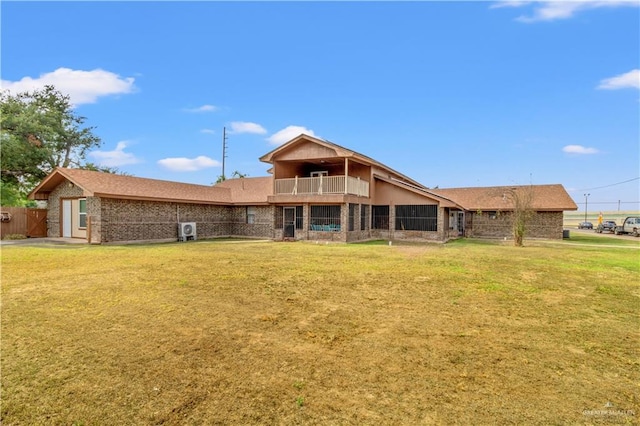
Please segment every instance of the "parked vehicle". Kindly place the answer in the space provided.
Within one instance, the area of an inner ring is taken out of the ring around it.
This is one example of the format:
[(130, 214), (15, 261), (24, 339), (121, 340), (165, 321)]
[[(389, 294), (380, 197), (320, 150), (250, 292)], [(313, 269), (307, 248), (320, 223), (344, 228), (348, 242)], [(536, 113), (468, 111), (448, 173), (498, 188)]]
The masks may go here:
[(606, 220), (597, 226), (595, 231), (599, 233), (607, 232), (611, 232), (611, 233), (615, 232), (616, 225), (615, 221), (607, 220)]
[(640, 216), (634, 216), (630, 217), (627, 217), (624, 221), (622, 225), (616, 226), (614, 232), (616, 235), (625, 234), (631, 234), (636, 237), (640, 236)]
[(590, 222), (580, 222), (578, 225), (578, 229), (593, 229), (593, 224)]

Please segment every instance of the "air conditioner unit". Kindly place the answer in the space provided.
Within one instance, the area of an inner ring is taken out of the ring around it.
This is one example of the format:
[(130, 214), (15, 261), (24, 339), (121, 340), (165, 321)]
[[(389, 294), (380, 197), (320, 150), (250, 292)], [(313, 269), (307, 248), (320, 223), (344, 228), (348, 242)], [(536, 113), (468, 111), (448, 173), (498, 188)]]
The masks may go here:
[(196, 240), (196, 222), (183, 222), (178, 224), (178, 241)]

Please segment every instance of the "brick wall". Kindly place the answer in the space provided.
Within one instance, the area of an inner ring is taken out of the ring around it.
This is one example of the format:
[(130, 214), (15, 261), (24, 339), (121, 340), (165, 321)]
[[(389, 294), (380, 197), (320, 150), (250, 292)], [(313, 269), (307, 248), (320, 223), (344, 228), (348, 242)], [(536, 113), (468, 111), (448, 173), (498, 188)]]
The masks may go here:
[(257, 238), (274, 238), (274, 212), (275, 208), (272, 206), (254, 206), (255, 214), (254, 223), (247, 223), (247, 207), (243, 206), (238, 206), (234, 207), (226, 207), (229, 211), (230, 230), (230, 234), (236, 236), (241, 236)]
[(88, 222), (87, 237), (88, 241), (92, 243), (101, 243), (101, 199), (98, 197), (87, 197), (87, 218)]
[[(470, 237), (495, 238), (513, 238), (513, 233), (512, 229), (513, 221), (511, 212), (501, 212), (495, 215), (488, 212), (467, 212), (467, 222), (466, 235)], [(536, 212), (528, 222), (525, 238), (537, 238), (562, 239), (563, 223), (563, 212)]]
[[(88, 237), (92, 243), (129, 241), (178, 240), (178, 222), (196, 222), (197, 238), (209, 238), (229, 236), (282, 239), (283, 229), (275, 229), (276, 206), (255, 206), (255, 223), (247, 224), (247, 208), (243, 206), (222, 206), (180, 203), (160, 202), (87, 197)], [(296, 229), (296, 239), (340, 241), (357, 241), (371, 238), (426, 241), (443, 241), (448, 237), (447, 212), (442, 208), (438, 208), (438, 232), (394, 231), (395, 217), (395, 207), (390, 205), (390, 230), (370, 230), (371, 208), (365, 231), (360, 229), (360, 211), (361, 205), (357, 205), (354, 219), (355, 231), (348, 231), (349, 208), (346, 202), (341, 209), (341, 230), (337, 232), (318, 232), (309, 230), (309, 204), (303, 205), (304, 229)], [(512, 238), (512, 222), (510, 213), (504, 212), (493, 217), (487, 212), (466, 212), (465, 217), (467, 236), (489, 238)], [(83, 198), (83, 191), (79, 188), (66, 182), (57, 187), (48, 198), (48, 236), (61, 237), (60, 215), (61, 198)], [(537, 212), (530, 221), (526, 238), (562, 238), (563, 212)]]
[[(59, 185), (50, 194), (48, 200), (47, 227), (47, 235), (50, 237), (61, 237), (62, 230), (61, 227), (61, 199), (68, 198), (83, 198), (83, 190), (69, 182), (66, 181)], [(89, 207), (89, 196), (87, 199), (87, 215), (91, 214)]]
[(103, 198), (100, 204), (100, 242), (170, 240), (178, 240), (178, 222), (196, 222), (196, 238), (210, 238), (231, 235), (231, 228), (229, 208), (224, 206), (206, 205), (183, 203), (147, 201)]

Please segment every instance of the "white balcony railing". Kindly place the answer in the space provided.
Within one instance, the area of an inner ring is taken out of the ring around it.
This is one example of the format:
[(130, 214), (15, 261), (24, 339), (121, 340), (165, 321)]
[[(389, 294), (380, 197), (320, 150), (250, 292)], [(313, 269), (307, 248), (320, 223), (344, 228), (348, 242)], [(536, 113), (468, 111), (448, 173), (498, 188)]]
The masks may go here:
[(348, 194), (369, 197), (369, 182), (350, 176), (321, 176), (319, 177), (314, 177), (279, 179), (275, 179), (275, 195), (310, 195), (315, 194), (319, 195), (328, 194)]

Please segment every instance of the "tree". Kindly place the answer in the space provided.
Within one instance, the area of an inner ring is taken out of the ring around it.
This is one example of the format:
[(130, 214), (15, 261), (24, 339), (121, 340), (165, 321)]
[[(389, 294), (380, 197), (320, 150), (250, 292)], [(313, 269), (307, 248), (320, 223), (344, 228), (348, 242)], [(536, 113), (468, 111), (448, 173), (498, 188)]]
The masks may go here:
[(52, 86), (46, 86), (42, 89), (15, 94), (5, 91), (0, 92), (0, 178), (4, 187), (15, 190), (24, 195), (52, 171), (55, 167), (67, 167), (84, 168), (86, 155), (89, 151), (101, 145), (101, 139), (93, 134), (94, 127), (84, 127), (85, 119), (74, 112), (69, 96), (64, 95)]
[(512, 226), (512, 230), (514, 238), (514, 245), (519, 247), (523, 246), (525, 237), (528, 229), (528, 223), (534, 214), (533, 207), (533, 202), (534, 196), (533, 191), (533, 187), (529, 186), (523, 186), (519, 187), (513, 187), (506, 191), (505, 196), (512, 203), (513, 209), (512, 217), (513, 221)]
[[(235, 178), (244, 178), (248, 176), (248, 174), (244, 174), (236, 170), (236, 171), (233, 172), (232, 177)], [(227, 177), (224, 175), (219, 175), (214, 185), (217, 184), (221, 183), (227, 180)]]

